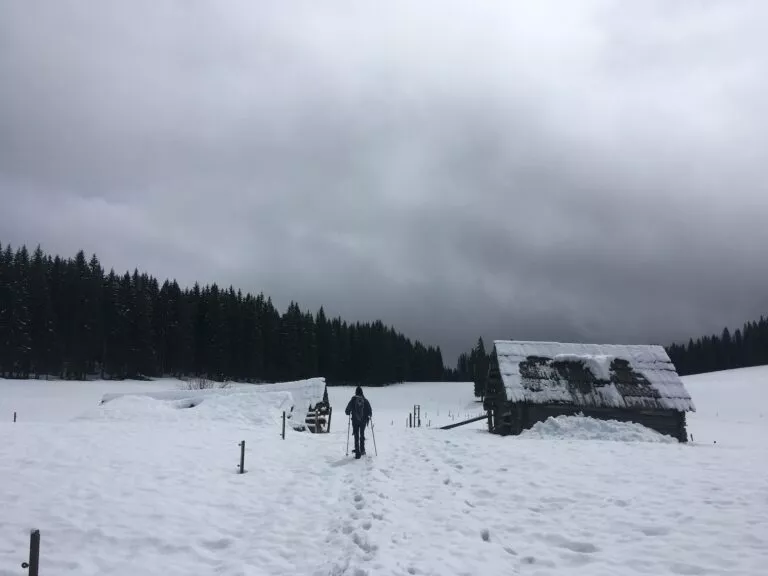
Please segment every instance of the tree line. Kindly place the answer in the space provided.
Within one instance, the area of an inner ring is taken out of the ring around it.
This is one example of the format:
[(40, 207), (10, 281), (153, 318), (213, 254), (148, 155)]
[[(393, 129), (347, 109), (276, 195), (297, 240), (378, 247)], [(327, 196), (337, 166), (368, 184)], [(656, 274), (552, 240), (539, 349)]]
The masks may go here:
[[(324, 376), (329, 384), (352, 384), (379, 385), (404, 381), (473, 381), (476, 397), (482, 397), (492, 349), (487, 350), (481, 337), (469, 353), (460, 354), (455, 369), (444, 368), (441, 350), (410, 339), (380, 321), (350, 324), (338, 317), (328, 319), (322, 307), (313, 315), (293, 301), (282, 315), (267, 296), (220, 288), (215, 284), (182, 289), (175, 280), (160, 282), (146, 274), (105, 272), (95, 254), (88, 261), (83, 251), (68, 259), (46, 255), (39, 246), (31, 255), (25, 246), (16, 249), (0, 244), (0, 376), (14, 379), (52, 375), (64, 379), (84, 379), (90, 376), (119, 379), (167, 376), (204, 376), (215, 380), (282, 381)], [(768, 364), (768, 321), (762, 316), (759, 321), (749, 322), (732, 334), (727, 327), (720, 333), (665, 347), (680, 375), (685, 375)]]
[(95, 254), (88, 260), (82, 250), (72, 259), (48, 255), (38, 246), (31, 256), (25, 245), (15, 249), (0, 244), (0, 376), (8, 378), (54, 377), (80, 380), (95, 376), (108, 379), (141, 378), (168, 376), (256, 382), (290, 381), (324, 375), (328, 384), (361, 384), (374, 386), (403, 381), (437, 381), (454, 378), (454, 371), (444, 369), (441, 350), (410, 339), (379, 321), (368, 323), (349, 323), (339, 318), (328, 318), (322, 307), (313, 315), (293, 301), (282, 315), (267, 296), (220, 288), (215, 284), (182, 289), (175, 280), (160, 282), (147, 274), (105, 272)]
[(672, 344), (665, 349), (681, 375), (687, 375), (755, 366), (768, 364), (768, 321), (762, 315), (759, 320), (746, 323), (732, 334), (728, 328), (724, 328), (720, 335), (714, 334), (701, 337), (696, 340), (690, 339), (687, 344)]
[(457, 366), (455, 372), (455, 379), (461, 381), (474, 382), (474, 395), (478, 398), (483, 398), (485, 391), (486, 380), (488, 371), (490, 364), (492, 351), (486, 351), (485, 345), (481, 336), (475, 345), (469, 353), (463, 353), (458, 357)]

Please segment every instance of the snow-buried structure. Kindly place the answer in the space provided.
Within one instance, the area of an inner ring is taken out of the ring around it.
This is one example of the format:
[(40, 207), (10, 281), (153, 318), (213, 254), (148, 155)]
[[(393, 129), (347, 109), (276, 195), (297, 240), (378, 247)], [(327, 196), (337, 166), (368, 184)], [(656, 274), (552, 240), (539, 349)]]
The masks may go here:
[(161, 391), (148, 391), (104, 394), (101, 401), (102, 406), (115, 400), (127, 397), (146, 397), (160, 402), (177, 409), (196, 409), (208, 418), (218, 418), (251, 422), (264, 422), (278, 419), (282, 411), (286, 412), (287, 424), (296, 430), (320, 433), (329, 432), (331, 412), (325, 379), (320, 377), (306, 380), (265, 384), (236, 384), (228, 388), (188, 389)]
[(610, 345), (499, 340), (494, 343), (486, 386), (485, 409), (490, 412), (491, 431), (502, 435), (517, 434), (550, 417), (579, 414), (599, 419), (635, 422), (684, 442), (688, 441), (685, 412), (695, 411), (695, 407), (674, 366), (663, 347), (654, 345)]

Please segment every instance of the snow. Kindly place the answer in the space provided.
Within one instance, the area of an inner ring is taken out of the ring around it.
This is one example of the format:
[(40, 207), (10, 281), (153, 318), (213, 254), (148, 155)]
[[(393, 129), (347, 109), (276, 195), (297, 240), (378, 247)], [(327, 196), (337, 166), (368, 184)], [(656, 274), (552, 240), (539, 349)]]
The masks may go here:
[[(515, 341), (495, 341), (494, 345), (501, 375), (508, 400), (539, 403), (565, 402), (583, 406), (597, 405), (621, 408), (639, 406), (648, 407), (659, 404), (664, 408), (682, 411), (695, 411), (695, 404), (663, 347), (656, 345), (626, 345)], [(554, 379), (550, 382), (543, 381), (534, 388), (524, 386), (519, 370), (519, 363), (531, 356), (563, 361), (577, 361), (585, 364), (599, 380), (610, 381), (610, 364), (615, 359), (623, 359), (630, 363), (633, 369), (643, 375), (658, 393), (660, 398), (631, 397), (622, 395), (616, 387), (609, 385), (597, 387), (592, 394), (574, 394)]]
[(611, 363), (617, 357), (603, 354), (590, 355), (588, 354), (558, 354), (552, 359), (556, 362), (581, 362), (599, 381), (610, 381), (611, 373)]
[[(220, 422), (259, 426), (281, 423), (283, 412), (290, 413), (294, 400), (291, 392), (262, 392), (254, 390), (237, 391), (221, 390), (205, 390), (186, 395), (181, 393), (122, 395), (79, 416), (77, 420), (147, 422), (152, 423), (216, 423)], [(297, 423), (304, 423), (303, 417)]]
[[(483, 421), (444, 432), (434, 427), (481, 413), (470, 383), (415, 383), (365, 390), (374, 410), (375, 450), (370, 428), (367, 434), (368, 457), (360, 461), (345, 456), (348, 425), (342, 411), (354, 388), (327, 388), (334, 413), (331, 433), (315, 435), (288, 429), (284, 441), (274, 415), (288, 399), (288, 391), (243, 392), (209, 395), (195, 408), (182, 408), (182, 401), (145, 394), (119, 396), (100, 406), (103, 394), (169, 390), (169, 383), (85, 383), (0, 381), (0, 576), (26, 574), (19, 566), (26, 559), (30, 528), (41, 530), (41, 574), (74, 575), (409, 575), (509, 574), (542, 575), (721, 574), (755, 576), (768, 566), (768, 423), (763, 415), (768, 397), (768, 367), (683, 379), (696, 398), (698, 411), (687, 416), (695, 441), (684, 445), (633, 425), (567, 416), (542, 423), (517, 438), (488, 435)], [(407, 429), (404, 419), (420, 403), (424, 428)], [(241, 440), (246, 440), (246, 474), (237, 474)], [(12, 410), (19, 410), (19, 423), (12, 423)]]
[(172, 379), (142, 382), (98, 381), (18, 380), (4, 380), (0, 378), (0, 422), (5, 418), (12, 419), (13, 412), (17, 412), (19, 422), (66, 422), (81, 413), (90, 406), (96, 406), (108, 392), (136, 392), (153, 391), (158, 392), (179, 387), (182, 382)]
[(601, 420), (579, 415), (577, 416), (563, 416), (555, 418), (550, 417), (545, 422), (538, 422), (520, 435), (524, 438), (557, 439), (565, 441), (582, 440), (631, 442), (650, 442), (673, 443), (677, 440), (635, 423), (626, 423), (613, 420)]
[[(187, 414), (175, 413), (178, 408), (196, 408), (191, 414), (211, 419), (215, 415), (222, 419), (242, 419), (246, 421), (255, 417), (259, 419), (263, 417), (263, 409), (269, 407), (272, 419), (282, 417), (282, 411), (286, 412), (293, 426), (298, 428), (303, 427), (310, 408), (322, 400), (326, 386), (324, 378), (312, 378), (307, 380), (266, 384), (236, 384), (232, 387), (197, 390), (146, 390), (135, 392), (105, 394), (101, 401), (105, 403), (114, 403), (115, 399), (122, 399), (117, 409), (101, 411), (105, 416), (112, 417), (126, 406), (145, 406), (152, 410), (166, 411), (166, 415), (173, 414), (173, 418), (185, 418)], [(129, 396), (140, 396), (146, 399), (127, 402), (124, 399)]]

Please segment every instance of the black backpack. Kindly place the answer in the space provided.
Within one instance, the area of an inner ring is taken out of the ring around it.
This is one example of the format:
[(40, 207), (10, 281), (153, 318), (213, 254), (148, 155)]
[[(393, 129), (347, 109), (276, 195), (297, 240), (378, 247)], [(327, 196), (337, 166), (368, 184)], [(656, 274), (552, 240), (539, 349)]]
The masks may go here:
[(355, 401), (353, 407), (353, 419), (357, 422), (362, 424), (365, 420), (365, 401), (364, 397), (360, 396), (355, 396)]

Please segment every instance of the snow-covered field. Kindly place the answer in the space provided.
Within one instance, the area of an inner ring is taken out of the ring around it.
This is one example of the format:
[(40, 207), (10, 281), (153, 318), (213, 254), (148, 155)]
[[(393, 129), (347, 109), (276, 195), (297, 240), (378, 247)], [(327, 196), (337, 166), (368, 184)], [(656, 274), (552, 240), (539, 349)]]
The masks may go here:
[[(688, 421), (695, 442), (683, 446), (640, 427), (566, 418), (541, 424), (519, 438), (489, 436), (482, 422), (444, 432), (434, 427), (482, 412), (473, 400), (471, 383), (410, 384), (366, 390), (374, 409), (376, 449), (368, 430), (368, 458), (360, 461), (345, 457), (348, 424), (343, 413), (351, 388), (328, 388), (335, 415), (330, 435), (314, 435), (287, 430), (285, 441), (279, 437), (283, 396), (241, 393), (209, 398), (195, 408), (183, 409), (169, 401), (128, 396), (98, 406), (103, 394), (176, 389), (175, 382), (131, 383), (0, 382), (0, 576), (21, 576), (31, 528), (41, 529), (41, 575), (406, 575), (410, 574), (545, 575), (712, 574), (756, 576), (768, 571), (768, 419), (764, 412), (768, 395), (768, 367), (685, 378), (698, 410)], [(407, 429), (404, 423), (414, 404), (421, 404), (423, 428)], [(241, 440), (246, 440), (246, 475), (236, 474)]]

